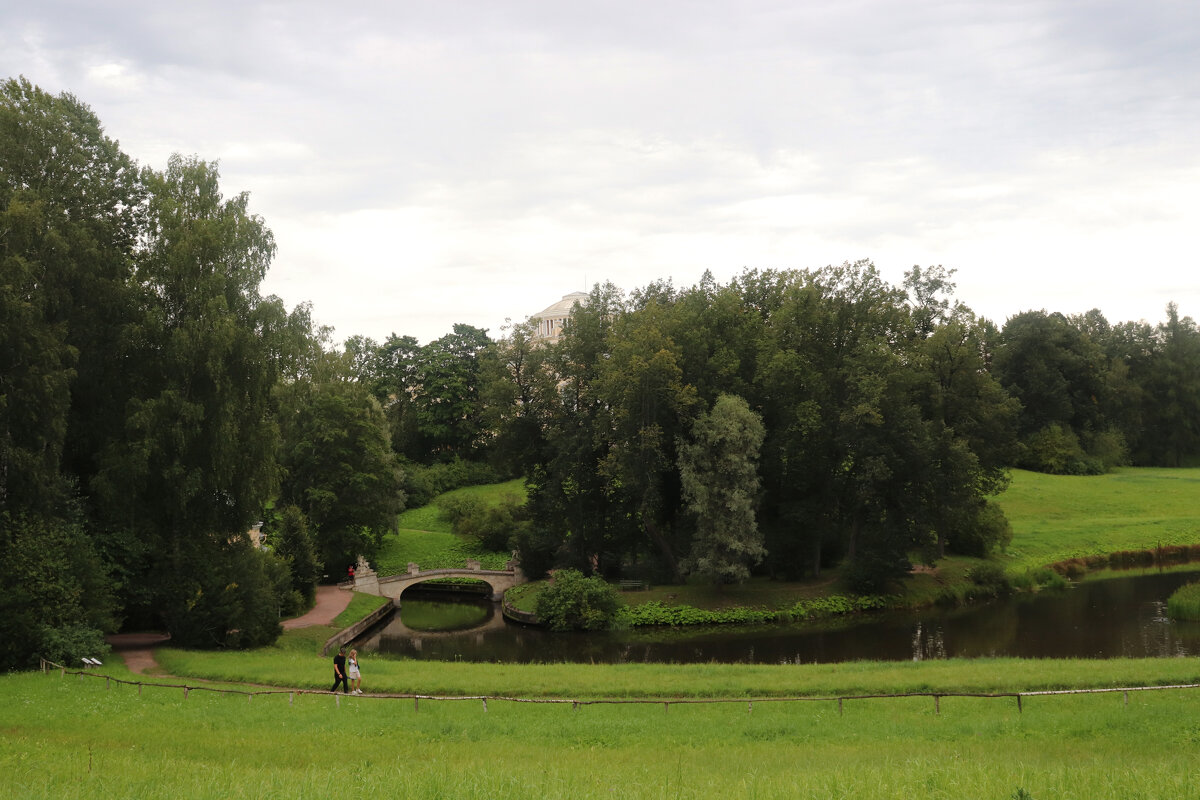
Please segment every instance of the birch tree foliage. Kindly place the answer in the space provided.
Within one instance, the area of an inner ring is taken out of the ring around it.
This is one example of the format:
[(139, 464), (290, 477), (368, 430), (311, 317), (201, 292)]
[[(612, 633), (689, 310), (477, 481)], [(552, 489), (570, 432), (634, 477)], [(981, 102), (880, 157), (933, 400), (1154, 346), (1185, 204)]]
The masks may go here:
[(679, 468), (685, 507), (695, 526), (690, 557), (683, 562), (687, 572), (704, 576), (716, 584), (743, 582), (750, 576), (750, 570), (766, 553), (756, 519), (756, 508), (760, 486), (757, 463), (765, 432), (762, 421), (739, 396), (724, 394), (719, 397), (711, 410), (699, 416), (692, 428), (692, 442), (679, 442)]

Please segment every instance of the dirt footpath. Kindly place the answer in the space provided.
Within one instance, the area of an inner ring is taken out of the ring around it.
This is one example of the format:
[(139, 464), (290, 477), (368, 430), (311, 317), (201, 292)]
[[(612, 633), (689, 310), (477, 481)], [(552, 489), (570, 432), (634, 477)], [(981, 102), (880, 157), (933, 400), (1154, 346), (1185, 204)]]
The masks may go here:
[(332, 624), (334, 620), (349, 604), (353, 596), (352, 591), (341, 589), (335, 586), (319, 586), (316, 593), (316, 602), (313, 609), (299, 617), (283, 621), (282, 626), (287, 630), (308, 627), (318, 625), (327, 625)]
[(114, 653), (122, 658), (132, 673), (141, 674), (159, 669), (154, 656), (153, 648), (170, 640), (169, 634), (154, 632), (115, 634), (107, 636), (106, 640), (113, 649)]

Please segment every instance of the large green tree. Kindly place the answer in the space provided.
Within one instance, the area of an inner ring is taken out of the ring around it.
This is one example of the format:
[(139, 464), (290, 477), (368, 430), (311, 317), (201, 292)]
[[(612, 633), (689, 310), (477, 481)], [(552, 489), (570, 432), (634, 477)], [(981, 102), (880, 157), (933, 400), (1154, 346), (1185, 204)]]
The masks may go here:
[(394, 528), (395, 516), (403, 507), (400, 470), (391, 448), (385, 416), (377, 400), (366, 387), (354, 380), (342, 356), (330, 353), (320, 380), (297, 382), (285, 388), (282, 401), (282, 501), (300, 508), (308, 522), (326, 576), (338, 577), (361, 555), (372, 559), (385, 533)]
[[(243, 536), (276, 486), (275, 455), (278, 439), (271, 396), (279, 372), (271, 355), (279, 350), (264, 338), (265, 319), (278, 319), (276, 307), (263, 303), (257, 290), (276, 247), (262, 220), (249, 213), (247, 194), (223, 198), (215, 165), (173, 155), (164, 173), (146, 169), (142, 177), (148, 191), (142, 242), (136, 261), (135, 284), (140, 291), (139, 318), (124, 331), (124, 349), (134, 365), (122, 432), (104, 448), (94, 485), (105, 531), (131, 532), (142, 545), (141, 558), (127, 586), (126, 601), (146, 615), (152, 611), (185, 641), (210, 644), (225, 638), (221, 632), (201, 631), (189, 622), (190, 611), (212, 599), (226, 576), (206, 565), (229, 562), (230, 541)], [(230, 624), (270, 639), (272, 627), (258, 622), (256, 615), (279, 612), (275, 603), (266, 609), (241, 603), (237, 608), (245, 617)]]

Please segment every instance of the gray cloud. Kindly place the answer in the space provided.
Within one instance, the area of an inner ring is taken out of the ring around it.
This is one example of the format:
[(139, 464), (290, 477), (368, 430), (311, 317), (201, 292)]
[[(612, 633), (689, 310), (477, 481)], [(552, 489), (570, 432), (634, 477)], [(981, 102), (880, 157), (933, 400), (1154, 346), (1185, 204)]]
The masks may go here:
[[(314, 2), (177, 4), (160, 2), (102, 4), (52, 1), (6, 9), (0, 19), (0, 71), (84, 98), (135, 158), (160, 167), (172, 150), (220, 160), (227, 192), (247, 190), (280, 239), (280, 256), (268, 282), (290, 303), (313, 299), (317, 318), (337, 326), (339, 334), (407, 332), (432, 339), (460, 320), (497, 328), (503, 317), (531, 314), (583, 281), (610, 278), (630, 289), (658, 276), (693, 281), (705, 267), (726, 278), (744, 265), (802, 267), (872, 255), (895, 276), (916, 261), (958, 266), (962, 299), (999, 319), (1022, 308), (1082, 302), (1078, 275), (1090, 274), (1087, 294), (1112, 317), (1158, 316), (1167, 299), (1200, 305), (1200, 295), (1180, 272), (1193, 258), (1200, 211), (1190, 189), (1200, 168), (1194, 146), (1200, 126), (1200, 13), (1194, 3), (956, 2), (533, 2), (359, 3), (345, 9)], [(1129, 260), (1154, 263), (1136, 270), (1145, 287), (1129, 288)]]

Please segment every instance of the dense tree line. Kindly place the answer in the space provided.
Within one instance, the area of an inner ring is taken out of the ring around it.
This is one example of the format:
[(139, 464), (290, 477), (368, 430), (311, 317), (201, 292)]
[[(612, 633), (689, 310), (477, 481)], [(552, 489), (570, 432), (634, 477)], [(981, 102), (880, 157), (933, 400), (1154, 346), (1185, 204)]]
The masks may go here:
[[(355, 379), (348, 355), (333, 352), (304, 305), (289, 313), (278, 298), (260, 296), (259, 287), (276, 249), (269, 229), (249, 211), (247, 195), (222, 196), (216, 165), (174, 155), (163, 171), (138, 166), (106, 135), (92, 111), (68, 94), (51, 96), (21, 78), (0, 84), (0, 573), (0, 637), (5, 640), (0, 666), (19, 666), (36, 657), (68, 658), (98, 652), (101, 634), (122, 625), (165, 627), (182, 645), (243, 646), (274, 640), (281, 615), (311, 599), (313, 582), (322, 572), (338, 574), (361, 552), (368, 554), (402, 502), (399, 473), (380, 404)], [(259, 519), (277, 535), (274, 553), (252, 548), (246, 531)]]
[(900, 287), (887, 284), (868, 261), (813, 270), (747, 271), (723, 287), (708, 277), (684, 291), (660, 281), (625, 295), (611, 285), (596, 286), (553, 346), (536, 341), (532, 325), (516, 325), (485, 354), (480, 402), (488, 452), (500, 469), (528, 477), (531, 523), (515, 537), (529, 569), (569, 566), (613, 577), (633, 570), (670, 580), (697, 573), (718, 582), (743, 579), (750, 570), (790, 578), (843, 562), (858, 589), (879, 589), (908, 570), (913, 555), (932, 561), (949, 551), (985, 556), (1009, 537), (1007, 521), (989, 499), (1005, 487), (1009, 466), (1061, 473), (1095, 473), (1123, 464), (1176, 466), (1200, 463), (1200, 328), (1169, 305), (1166, 322), (1109, 324), (1098, 310), (1073, 318), (1041, 311), (1016, 314), (1000, 329), (953, 299), (952, 270), (913, 267)]
[[(0, 665), (22, 665), (36, 654), (64, 658), (96, 650), (102, 632), (125, 626), (163, 626), (185, 644), (243, 647), (273, 639), (280, 616), (310, 603), (317, 580), (340, 577), (359, 554), (371, 558), (405, 502), (420, 504), (454, 486), (524, 475), (530, 502), (461, 525), (488, 545), (516, 547), (531, 574), (565, 566), (587, 574), (677, 580), (692, 574), (720, 585), (759, 573), (788, 580), (842, 563), (856, 588), (876, 591), (907, 572), (914, 557), (932, 562), (949, 551), (985, 556), (1008, 539), (1007, 521), (990, 499), (1004, 487), (1009, 467), (1087, 474), (1127, 463), (1172, 466), (1200, 464), (1200, 328), (1170, 305), (1165, 323), (1109, 323), (1098, 310), (1076, 317), (1030, 310), (997, 327), (954, 300), (951, 270), (915, 267), (895, 286), (866, 261), (812, 270), (747, 270), (724, 286), (707, 276), (690, 289), (656, 281), (627, 295), (612, 285), (596, 285), (554, 344), (537, 339), (535, 321), (510, 325), (501, 340), (463, 323), (427, 345), (394, 333), (381, 343), (357, 335), (336, 349), (305, 304), (290, 310), (258, 290), (275, 251), (272, 235), (242, 195), (222, 196), (216, 165), (175, 155), (162, 171), (137, 165), (106, 137), (94, 113), (70, 95), (50, 96), (20, 78), (0, 85), (0, 631)], [(271, 547), (252, 549), (245, 531), (261, 519)]]

